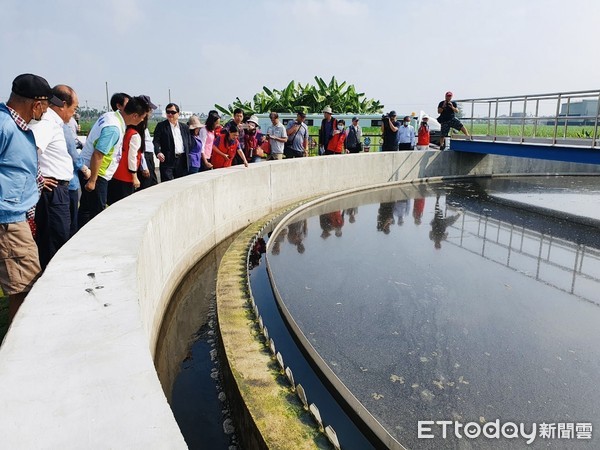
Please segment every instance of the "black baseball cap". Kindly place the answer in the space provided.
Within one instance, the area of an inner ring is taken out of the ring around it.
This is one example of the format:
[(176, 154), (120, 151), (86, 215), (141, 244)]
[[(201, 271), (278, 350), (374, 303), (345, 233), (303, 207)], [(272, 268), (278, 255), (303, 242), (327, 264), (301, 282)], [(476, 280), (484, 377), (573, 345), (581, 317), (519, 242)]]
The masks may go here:
[(306, 113), (303, 111), (299, 110), (298, 112), (297, 110), (297, 115), (298, 115), (304, 118), (305, 116), (306, 118)]
[(140, 95), (139, 97), (143, 99), (153, 111), (157, 109), (157, 106), (151, 102), (150, 96), (146, 95)]
[(60, 107), (64, 106), (64, 102), (52, 94), (52, 89), (46, 80), (42, 77), (32, 74), (22, 74), (15, 78), (12, 85), (12, 92), (22, 97), (37, 100), (46, 100), (55, 105)]

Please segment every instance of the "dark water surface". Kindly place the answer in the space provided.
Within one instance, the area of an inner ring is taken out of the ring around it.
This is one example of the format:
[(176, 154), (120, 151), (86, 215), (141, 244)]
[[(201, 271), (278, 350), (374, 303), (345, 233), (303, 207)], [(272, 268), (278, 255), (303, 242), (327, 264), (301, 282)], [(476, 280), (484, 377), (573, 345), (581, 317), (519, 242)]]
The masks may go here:
[(587, 433), (564, 432), (561, 439), (536, 438), (532, 448), (600, 448), (600, 306), (600, 232), (597, 208), (600, 183), (596, 177), (523, 177), (421, 185), (408, 185), (343, 197), (318, 206), (292, 220), (282, 233), (272, 238), (269, 262), (275, 281), (287, 308), (330, 368), (398, 441), (410, 448), (525, 448), (525, 439), (442, 439), (440, 429), (433, 429), (434, 439), (417, 439), (418, 420), (439, 420), (483, 423), (525, 422), (528, 433), (534, 423), (573, 424), (592, 423), (592, 440), (578, 439)]
[(170, 303), (161, 327), (155, 359), (155, 363), (160, 380), (187, 445), (191, 449), (228, 450), (237, 448), (237, 440), (229, 412), (229, 407), (221, 387), (220, 374), (220, 364), (217, 358), (216, 341), (218, 334), (216, 330), (216, 305), (215, 292), (217, 271), (221, 258), (235, 237), (230, 237), (213, 249), (188, 272), (179, 285)]

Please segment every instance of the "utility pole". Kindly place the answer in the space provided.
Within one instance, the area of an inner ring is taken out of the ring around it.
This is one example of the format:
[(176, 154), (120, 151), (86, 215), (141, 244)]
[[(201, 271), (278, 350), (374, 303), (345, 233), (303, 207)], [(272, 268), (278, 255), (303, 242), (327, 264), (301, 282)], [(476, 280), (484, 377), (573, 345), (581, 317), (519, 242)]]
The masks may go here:
[(171, 103), (171, 91), (169, 87), (168, 92), (169, 103)]
[(107, 81), (105, 82), (106, 90), (107, 108), (106, 110), (107, 112), (110, 111), (110, 105), (109, 94), (108, 87), (108, 83)]

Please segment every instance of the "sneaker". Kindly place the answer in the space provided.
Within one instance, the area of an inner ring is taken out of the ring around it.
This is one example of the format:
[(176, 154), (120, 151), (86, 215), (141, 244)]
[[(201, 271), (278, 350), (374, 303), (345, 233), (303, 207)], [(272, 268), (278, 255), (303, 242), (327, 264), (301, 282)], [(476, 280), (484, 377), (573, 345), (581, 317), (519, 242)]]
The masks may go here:
[(443, 145), (441, 146), (440, 146), (439, 150), (442, 151), (444, 151), (446, 147), (447, 146)]

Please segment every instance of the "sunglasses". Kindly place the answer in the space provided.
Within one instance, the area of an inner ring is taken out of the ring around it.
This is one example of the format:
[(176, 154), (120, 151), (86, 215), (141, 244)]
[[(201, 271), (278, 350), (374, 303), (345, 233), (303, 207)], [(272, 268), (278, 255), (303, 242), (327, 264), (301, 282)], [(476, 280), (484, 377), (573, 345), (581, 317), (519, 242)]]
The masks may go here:
[(170, 115), (174, 115), (178, 113), (178, 111), (174, 110), (168, 110), (167, 109), (166, 114)]

